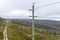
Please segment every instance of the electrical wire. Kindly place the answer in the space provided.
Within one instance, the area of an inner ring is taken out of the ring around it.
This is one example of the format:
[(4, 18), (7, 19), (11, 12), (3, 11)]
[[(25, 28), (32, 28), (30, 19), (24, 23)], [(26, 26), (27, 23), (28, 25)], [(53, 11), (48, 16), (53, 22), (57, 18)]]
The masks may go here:
[(53, 5), (59, 3), (60, 3), (60, 1), (52, 3), (42, 6), (34, 8), (36, 9), (48, 6)]

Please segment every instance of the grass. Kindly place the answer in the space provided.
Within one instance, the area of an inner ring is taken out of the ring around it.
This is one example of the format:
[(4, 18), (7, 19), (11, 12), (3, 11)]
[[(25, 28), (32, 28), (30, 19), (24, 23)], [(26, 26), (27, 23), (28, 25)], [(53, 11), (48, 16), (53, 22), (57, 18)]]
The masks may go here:
[[(32, 29), (31, 26), (27, 26), (19, 24), (17, 24), (10, 22), (10, 27), (9, 25), (7, 31), (8, 29), (8, 39), (11, 40), (31, 40), (32, 36), (31, 37), (32, 31), (31, 33)], [(34, 35), (35, 39), (36, 40), (60, 40), (60, 35), (56, 34), (52, 34), (50, 33), (46, 30), (41, 28), (35, 27), (35, 37)], [(0, 22), (3, 24), (0, 25), (1, 27), (0, 28), (1, 32), (0, 35), (0, 39), (3, 39), (3, 35), (2, 31), (3, 29), (1, 29), (3, 25), (3, 28), (5, 27), (5, 23), (4, 22)], [(28, 36), (29, 35), (31, 36)]]

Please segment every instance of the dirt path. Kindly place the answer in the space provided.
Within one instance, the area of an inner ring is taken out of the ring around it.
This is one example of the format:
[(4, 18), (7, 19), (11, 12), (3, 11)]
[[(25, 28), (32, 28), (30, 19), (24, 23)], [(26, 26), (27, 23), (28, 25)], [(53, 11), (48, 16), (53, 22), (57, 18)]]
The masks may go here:
[(8, 21), (6, 21), (6, 25), (3, 32), (4, 39), (2, 40), (8, 40), (7, 33)]

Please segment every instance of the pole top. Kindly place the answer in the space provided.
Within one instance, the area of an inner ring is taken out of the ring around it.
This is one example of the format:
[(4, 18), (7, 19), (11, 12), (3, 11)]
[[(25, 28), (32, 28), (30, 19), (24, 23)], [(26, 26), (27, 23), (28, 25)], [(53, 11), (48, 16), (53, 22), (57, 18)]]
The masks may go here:
[(33, 2), (32, 6), (34, 6), (35, 3)]
[(34, 5), (34, 2), (33, 3)]
[(33, 4), (34, 6), (34, 1)]

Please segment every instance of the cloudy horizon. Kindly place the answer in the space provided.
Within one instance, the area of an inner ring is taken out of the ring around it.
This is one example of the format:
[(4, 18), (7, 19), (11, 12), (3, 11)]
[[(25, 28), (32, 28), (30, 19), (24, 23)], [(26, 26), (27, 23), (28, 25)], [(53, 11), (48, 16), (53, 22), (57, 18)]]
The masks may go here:
[(52, 5), (40, 8), (39, 8), (38, 7), (46, 5), (51, 3), (58, 2), (60, 1), (60, 0), (5, 0), (0, 0), (0, 17), (7, 18), (15, 18), (26, 19), (30, 19), (30, 17), (28, 16), (32, 15), (32, 12), (28, 10), (32, 8), (32, 5), (33, 1), (34, 1), (35, 4), (34, 5), (36, 6), (34, 7), (39, 9), (37, 9), (35, 9), (35, 16), (39, 16), (35, 19), (49, 19), (56, 20), (60, 20), (60, 3), (59, 3)]

